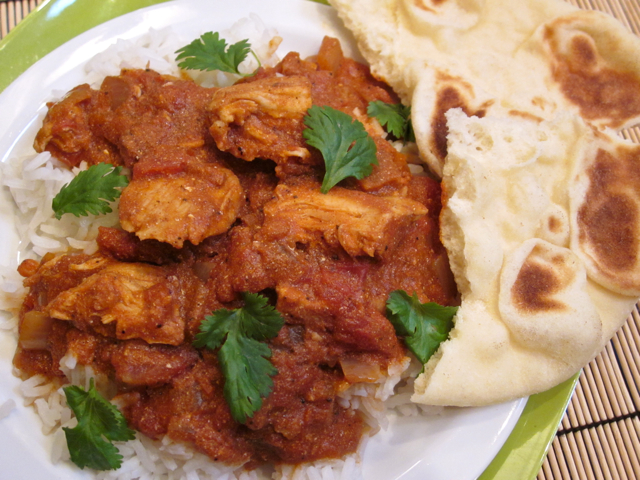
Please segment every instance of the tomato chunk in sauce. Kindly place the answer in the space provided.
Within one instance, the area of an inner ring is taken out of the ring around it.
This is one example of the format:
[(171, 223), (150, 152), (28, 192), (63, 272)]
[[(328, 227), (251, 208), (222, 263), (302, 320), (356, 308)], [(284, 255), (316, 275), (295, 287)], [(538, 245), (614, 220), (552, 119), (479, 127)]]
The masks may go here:
[[(156, 440), (164, 435), (192, 445), (216, 461), (253, 467), (266, 463), (298, 463), (354, 453), (367, 429), (362, 414), (341, 404), (340, 396), (352, 383), (381, 381), (390, 367), (404, 363), (407, 353), (384, 314), (388, 294), (401, 288), (422, 300), (453, 306), (458, 296), (439, 237), (440, 185), (427, 176), (411, 176), (406, 157), (391, 145), (379, 125), (365, 115), (369, 101), (398, 102), (391, 90), (371, 76), (367, 67), (343, 56), (338, 41), (326, 37), (317, 56), (306, 60), (291, 52), (274, 68), (261, 68), (254, 76), (228, 88), (204, 88), (188, 80), (161, 75), (149, 70), (123, 70), (119, 76), (106, 78), (98, 91), (81, 85), (58, 103), (52, 105), (34, 144), (38, 151), (47, 150), (70, 166), (107, 162), (128, 167), (132, 181), (123, 191), (119, 212), (122, 228), (100, 228), (96, 254), (46, 255), (41, 262), (26, 261), (20, 268), (29, 291), (22, 305), (19, 346), (13, 361), (24, 377), (38, 373), (64, 380), (59, 361), (70, 354), (108, 380), (130, 426)], [(261, 293), (279, 310), (286, 323), (268, 343), (277, 372), (272, 391), (245, 425), (234, 421), (223, 394), (224, 379), (216, 352), (191, 345), (205, 316), (220, 308), (240, 308), (244, 292)], [(320, 153), (303, 140), (304, 116), (311, 105), (329, 105), (360, 120), (376, 143), (378, 166), (363, 180), (347, 179), (323, 195), (319, 190), (325, 167)]]

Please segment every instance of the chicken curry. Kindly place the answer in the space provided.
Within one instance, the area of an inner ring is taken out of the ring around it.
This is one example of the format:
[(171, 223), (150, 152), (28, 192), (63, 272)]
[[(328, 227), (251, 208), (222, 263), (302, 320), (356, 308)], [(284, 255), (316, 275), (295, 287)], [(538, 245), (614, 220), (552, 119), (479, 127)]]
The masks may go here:
[[(149, 70), (123, 70), (119, 76), (107, 77), (98, 91), (82, 84), (50, 108), (34, 144), (38, 151), (47, 151), (67, 165), (108, 163), (126, 168), (131, 180), (119, 200), (120, 228), (100, 228), (97, 254), (46, 255), (40, 262), (26, 260), (19, 269), (29, 290), (21, 311), (19, 347), (13, 362), (22, 374), (64, 378), (59, 361), (70, 354), (110, 380), (114, 397), (131, 427), (152, 438), (168, 437), (191, 444), (214, 460), (232, 464), (297, 463), (354, 453), (367, 427), (359, 412), (340, 406), (338, 396), (354, 383), (380, 381), (391, 366), (402, 363), (407, 354), (385, 314), (385, 303), (391, 291), (403, 290), (425, 301), (454, 306), (457, 298), (445, 251), (439, 240), (440, 184), (426, 176), (411, 176), (406, 157), (392, 146), (378, 123), (366, 116), (369, 101), (398, 102), (390, 89), (372, 77), (367, 67), (343, 56), (338, 41), (326, 37), (317, 57), (305, 60), (295, 53), (288, 54), (275, 68), (260, 68), (255, 75), (227, 88), (204, 88), (188, 79), (165, 76)], [(246, 424), (234, 420), (223, 395), (224, 378), (215, 351), (192, 346), (204, 317), (217, 309), (242, 307), (244, 292), (261, 293), (285, 320), (278, 334), (267, 342), (275, 369), (273, 389)], [(319, 151), (304, 141), (304, 116), (312, 105), (327, 105), (360, 120), (375, 143), (378, 163), (364, 179), (348, 178), (325, 194), (319, 191), (325, 168)]]

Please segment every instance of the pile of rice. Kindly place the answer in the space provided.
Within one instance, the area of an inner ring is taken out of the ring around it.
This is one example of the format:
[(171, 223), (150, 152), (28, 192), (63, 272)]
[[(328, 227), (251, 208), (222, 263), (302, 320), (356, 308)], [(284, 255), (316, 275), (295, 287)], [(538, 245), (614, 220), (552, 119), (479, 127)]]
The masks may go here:
[[(19, 262), (27, 258), (38, 259), (47, 252), (62, 253), (72, 250), (91, 254), (97, 250), (96, 238), (99, 226), (118, 227), (117, 202), (112, 205), (113, 212), (107, 215), (82, 217), (64, 215), (60, 221), (55, 219), (51, 206), (54, 197), (85, 165), (71, 171), (48, 153), (35, 154), (32, 150), (0, 166), (1, 184), (9, 190), (16, 204), (15, 224), (21, 241), (18, 254), (10, 265), (0, 265), (0, 309), (10, 313), (11, 317), (0, 322), (0, 329), (17, 336), (17, 314), (26, 291), (22, 285), (22, 278), (16, 271)], [(96, 478), (108, 480), (179, 480), (213, 479), (224, 480), (362, 480), (361, 457), (367, 439), (362, 442), (360, 451), (341, 460), (329, 460), (294, 466), (284, 466), (247, 472), (241, 468), (217, 463), (186, 445), (175, 443), (167, 437), (155, 442), (139, 433), (133, 441), (116, 443), (123, 458), (121, 469), (96, 473)], [(88, 62), (85, 67), (87, 82), (97, 89), (105, 76), (119, 74), (121, 68), (150, 68), (164, 74), (178, 75), (180, 71), (175, 62), (175, 51), (193, 40), (181, 38), (170, 29), (154, 30), (134, 40), (120, 40)], [(422, 366), (415, 360), (410, 364), (408, 359), (404, 364), (392, 366), (387, 377), (376, 384), (353, 385), (338, 399), (342, 407), (361, 410), (372, 434), (388, 425), (387, 414), (391, 408), (401, 415), (438, 414), (442, 409), (411, 403), (412, 379)], [(51, 457), (53, 462), (68, 461), (69, 455), (62, 427), (75, 427), (76, 421), (67, 405), (61, 383), (36, 375), (23, 382), (20, 389), (25, 405), (33, 405), (42, 421), (44, 434), (55, 436)], [(262, 65), (274, 66), (279, 60), (275, 51), (281, 40), (276, 31), (266, 27), (256, 15), (251, 15), (219, 34), (230, 44), (248, 38)], [(72, 355), (61, 359), (61, 368), (71, 383), (89, 389), (89, 378), (94, 378), (97, 385), (105, 383), (88, 367), (77, 365)], [(227, 86), (237, 80), (236, 76), (219, 72), (196, 73), (194, 80), (203, 85)], [(251, 55), (241, 64), (241, 71), (252, 71), (259, 65)], [(12, 399), (0, 406), (0, 419), (16, 405)]]

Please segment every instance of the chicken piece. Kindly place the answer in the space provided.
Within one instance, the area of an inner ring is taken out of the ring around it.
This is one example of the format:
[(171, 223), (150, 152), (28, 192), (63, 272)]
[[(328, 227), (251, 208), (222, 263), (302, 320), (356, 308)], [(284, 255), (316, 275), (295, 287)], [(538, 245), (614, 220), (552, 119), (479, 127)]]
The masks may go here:
[(381, 101), (385, 103), (397, 103), (398, 99), (391, 89), (372, 76), (368, 67), (344, 56), (339, 42), (336, 38), (324, 37), (317, 58), (317, 64), (311, 61), (301, 59), (298, 53), (292, 52), (285, 57), (276, 69), (279, 74), (287, 76), (303, 76), (308, 79), (312, 86), (312, 101), (313, 105), (328, 106), (337, 109), (362, 122), (376, 144), (378, 165), (373, 165), (372, 173), (360, 180), (348, 179), (357, 189), (369, 192), (387, 193), (405, 188), (409, 182), (411, 175), (404, 155), (396, 151), (387, 139), (387, 135), (376, 121), (367, 116), (369, 101)]
[(57, 255), (49, 253), (44, 256), (35, 272), (24, 280), (24, 286), (29, 288), (29, 292), (23, 304), (21, 315), (33, 310), (41, 311), (41, 308), (63, 291), (76, 286), (84, 279), (92, 275), (113, 262), (108, 258), (101, 255), (95, 255), (91, 256), (83, 254), (69, 255)]
[(105, 139), (117, 146), (125, 165), (130, 167), (146, 159), (152, 159), (170, 163), (175, 156), (184, 155), (204, 159), (211, 153), (206, 147), (209, 136), (206, 109), (211, 97), (212, 90), (199, 86), (192, 81), (159, 74), (150, 70), (123, 70), (119, 76), (106, 77), (101, 86), (98, 97), (97, 108), (92, 111), (91, 119), (96, 135)]
[(360, 190), (367, 192), (376, 192), (380, 194), (396, 191), (403, 191), (408, 185), (412, 177), (407, 161), (406, 155), (397, 151), (391, 143), (386, 138), (387, 136), (377, 120), (368, 117), (361, 114), (355, 117), (361, 121), (369, 134), (376, 144), (376, 156), (378, 163), (373, 166), (371, 174), (359, 180), (354, 180)]
[(197, 245), (208, 237), (226, 232), (236, 219), (245, 197), (239, 179), (228, 169), (211, 164), (202, 164), (192, 163), (184, 172), (167, 176), (151, 176), (140, 178), (134, 174), (134, 179), (123, 191), (120, 199), (119, 212), (121, 226), (127, 231), (134, 232), (141, 240), (152, 239), (168, 243), (177, 248), (182, 248), (185, 240)]
[(310, 153), (302, 136), (304, 128), (303, 117), (312, 105), (310, 80), (301, 76), (280, 77), (274, 76), (240, 84), (215, 91), (209, 106), (212, 121), (210, 132), (220, 150), (227, 151), (239, 158), (249, 161), (259, 158), (269, 159), (279, 162), (285, 162), (291, 157), (296, 157), (300, 162), (310, 161)]
[(189, 293), (189, 276), (186, 269), (180, 270), (176, 267), (160, 267), (137, 263), (110, 263), (104, 268), (85, 279), (77, 286), (62, 292), (47, 305), (46, 312), (55, 319), (72, 321), (77, 328), (101, 330), (100, 325), (108, 325), (115, 322), (115, 337), (123, 340), (139, 338), (149, 343), (159, 343), (173, 345), (178, 345), (184, 340), (185, 318), (184, 311), (187, 307), (187, 297)]
[(267, 204), (264, 209), (265, 215), (264, 232), (273, 239), (283, 239), (293, 248), (296, 243), (306, 244), (324, 241), (333, 247), (341, 247), (351, 256), (383, 256), (385, 251), (392, 248), (401, 236), (397, 232), (427, 213), (427, 208), (419, 202), (401, 196), (374, 196), (362, 192), (336, 187), (323, 195), (319, 190), (300, 186), (279, 185), (276, 189), (276, 200)]
[(49, 151), (52, 155), (71, 167), (78, 166), (83, 160), (91, 165), (103, 162), (117, 165), (121, 164), (114, 146), (104, 139), (94, 135), (90, 120), (91, 113), (95, 107), (97, 92), (91, 89), (88, 84), (83, 84), (70, 91), (60, 102), (49, 105), (49, 109), (42, 126), (36, 136), (34, 143), (34, 149), (39, 152)]
[(85, 84), (72, 89), (63, 100), (49, 105), (49, 110), (41, 128), (36, 137), (34, 147), (39, 152), (47, 150), (55, 157), (72, 166), (76, 166), (83, 160), (91, 165), (103, 162), (130, 167), (142, 160), (149, 158), (170, 161), (177, 155), (186, 155), (203, 160), (214, 154), (208, 132), (208, 123), (206, 109), (211, 97), (212, 90), (199, 86), (192, 81), (165, 75), (149, 70), (125, 70), (119, 76), (109, 76), (104, 79), (99, 90), (94, 90)]
[(115, 347), (111, 357), (111, 362), (115, 370), (116, 380), (134, 386), (153, 386), (168, 383), (175, 377), (181, 374), (189, 368), (196, 364), (199, 358), (197, 352), (189, 346), (177, 347), (165, 345), (150, 345), (139, 340), (133, 340), (120, 343)]

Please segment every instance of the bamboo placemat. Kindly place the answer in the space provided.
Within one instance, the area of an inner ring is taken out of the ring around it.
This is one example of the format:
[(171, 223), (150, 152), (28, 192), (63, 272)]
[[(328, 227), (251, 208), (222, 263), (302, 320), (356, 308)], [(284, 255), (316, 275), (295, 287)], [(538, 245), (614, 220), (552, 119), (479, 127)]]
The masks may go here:
[(7, 1), (0, 4), (0, 38), (4, 38), (10, 30), (16, 26), (25, 16), (43, 2), (45, 0), (17, 0), (13, 1)]
[[(631, 480), (640, 479), (640, 315), (637, 305), (624, 327), (617, 333), (601, 354), (582, 371), (576, 389), (536, 480), (590, 480), (594, 479)], [(640, 0), (566, 0), (584, 9), (604, 11), (618, 18), (635, 34), (640, 35)], [(0, 0), (0, 39), (45, 0), (24, 0), (6, 1)], [(640, 144), (640, 129), (636, 127), (623, 133), (625, 137)]]

